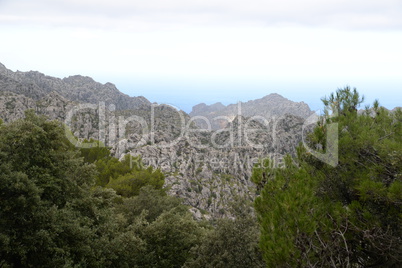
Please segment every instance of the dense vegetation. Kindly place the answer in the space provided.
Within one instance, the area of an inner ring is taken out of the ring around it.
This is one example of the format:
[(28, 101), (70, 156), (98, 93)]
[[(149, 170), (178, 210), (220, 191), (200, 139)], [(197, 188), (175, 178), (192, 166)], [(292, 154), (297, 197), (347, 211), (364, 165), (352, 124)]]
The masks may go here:
[(98, 172), (95, 179), (96, 185), (114, 189), (116, 193), (124, 197), (129, 197), (138, 195), (141, 188), (147, 185), (151, 186), (155, 189), (162, 189), (164, 182), (164, 174), (158, 169), (154, 170), (152, 166), (145, 168), (140, 157), (133, 157), (127, 154), (121, 162), (116, 158), (111, 156), (110, 150), (98, 141), (92, 139), (90, 140), (84, 140), (83, 143), (96, 144), (91, 148), (84, 148), (80, 149), (82, 155), (85, 163), (94, 163)]
[[(188, 209), (178, 198), (168, 196), (163, 188), (164, 177), (160, 170), (144, 167), (140, 158), (125, 158), (121, 161), (111, 156), (108, 148), (101, 146), (78, 150), (65, 138), (63, 125), (56, 121), (50, 121), (29, 111), (25, 119), (0, 125), (0, 267), (181, 267), (208, 266), (210, 260), (214, 267), (227, 267), (227, 263), (233, 263), (232, 267), (248, 267), (252, 262), (263, 263), (258, 250), (258, 228), (251, 216), (247, 216), (246, 221), (255, 224), (244, 226), (244, 221), (218, 220), (212, 223), (195, 221)], [(245, 259), (249, 252), (252, 259), (236, 263), (232, 262)], [(211, 238), (217, 246), (210, 248)]]
[[(167, 195), (164, 187), (164, 175), (160, 170), (144, 166), (140, 157), (125, 157), (120, 160), (112, 156), (108, 148), (93, 140), (83, 141), (97, 146), (78, 150), (64, 137), (64, 127), (60, 122), (48, 120), (29, 111), (24, 119), (5, 124), (0, 121), (0, 267), (398, 267), (402, 261), (401, 225), (402, 215), (402, 110), (389, 112), (376, 102), (361, 114), (357, 110), (362, 101), (356, 90), (344, 88), (324, 99), (325, 113), (307, 140), (307, 146), (323, 153), (328, 152), (329, 139), (337, 137), (335, 141), (339, 155), (329, 164), (319, 160), (301, 144), (296, 157), (286, 156), (283, 166), (277, 167), (268, 158), (255, 166), (251, 180), (257, 185), (258, 193), (254, 206), (257, 220), (254, 216), (252, 205), (243, 200), (235, 201), (231, 209), (235, 219), (222, 219), (209, 222), (195, 221), (188, 209), (180, 199)], [(330, 136), (330, 126), (337, 126), (336, 135)]]
[(321, 148), (322, 153), (326, 150), (328, 125), (338, 124), (338, 136), (339, 158), (335, 167), (321, 162), (301, 145), (296, 158), (287, 157), (283, 167), (273, 167), (268, 159), (254, 169), (253, 179), (262, 189), (260, 197), (256, 198), (255, 205), (261, 227), (260, 246), (263, 252), (265, 261), (272, 267), (399, 267), (402, 262), (401, 204), (402, 198), (402, 111), (398, 110), (392, 113), (375, 103), (372, 108), (368, 107), (361, 115), (356, 110), (362, 101), (356, 89), (344, 88), (324, 99), (325, 113), (320, 122), (308, 139), (310, 148)]

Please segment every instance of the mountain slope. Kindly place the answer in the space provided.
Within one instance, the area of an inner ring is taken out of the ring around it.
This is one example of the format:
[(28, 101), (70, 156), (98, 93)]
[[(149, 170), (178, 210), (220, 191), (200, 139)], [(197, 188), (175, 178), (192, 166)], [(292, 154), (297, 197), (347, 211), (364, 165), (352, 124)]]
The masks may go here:
[[(281, 117), (287, 114), (298, 116), (304, 118), (306, 118), (313, 113), (305, 102), (294, 102), (287, 99), (278, 94), (274, 93), (261, 98), (262, 99), (251, 100), (247, 102), (240, 102), (236, 104), (231, 104), (226, 106), (219, 102), (211, 105), (207, 105), (203, 103), (194, 106), (189, 115), (192, 117), (197, 116), (205, 117), (210, 122), (213, 129), (219, 129), (223, 128), (238, 115), (241, 115), (245, 117), (253, 117), (255, 116), (262, 117), (268, 120)], [(197, 120), (196, 124), (203, 128), (207, 128), (204, 120)]]
[(0, 85), (1, 91), (8, 91), (23, 95), (37, 101), (52, 92), (56, 92), (61, 96), (71, 101), (96, 104), (103, 101), (107, 105), (114, 104), (117, 110), (138, 109), (146, 109), (150, 107), (151, 103), (144, 97), (131, 97), (121, 92), (111, 83), (102, 84), (95, 81), (92, 78), (78, 75), (68, 77), (62, 79), (48, 76), (36, 71), (22, 72), (18, 71), (14, 72), (8, 69), (0, 62)]

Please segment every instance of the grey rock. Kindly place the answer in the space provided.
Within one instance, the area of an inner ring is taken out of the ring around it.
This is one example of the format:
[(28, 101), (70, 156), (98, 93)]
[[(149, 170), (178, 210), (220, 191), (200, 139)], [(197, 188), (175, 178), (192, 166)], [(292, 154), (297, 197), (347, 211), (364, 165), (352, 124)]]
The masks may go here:
[(131, 97), (121, 92), (111, 83), (101, 84), (88, 77), (77, 75), (61, 79), (48, 76), (36, 71), (22, 72), (18, 71), (14, 72), (0, 65), (0, 87), (3, 92), (8, 91), (27, 96), (35, 100), (42, 98), (52, 92), (56, 92), (61, 96), (71, 101), (97, 104), (100, 102), (105, 102), (107, 106), (111, 104), (115, 105), (117, 110), (136, 109), (149, 109), (151, 104), (145, 97)]
[[(202, 116), (208, 119), (213, 129), (218, 129), (225, 128), (236, 116), (240, 115), (246, 117), (258, 117), (267, 119), (277, 118), (287, 114), (298, 116), (304, 118), (306, 118), (313, 113), (305, 102), (294, 102), (287, 99), (278, 94), (274, 93), (261, 98), (262, 99), (251, 100), (247, 102), (240, 102), (236, 104), (231, 104), (225, 107), (222, 103), (218, 103), (211, 105), (207, 105), (203, 103), (194, 106), (189, 115), (192, 117), (197, 116)], [(203, 128), (207, 128), (207, 126), (203, 120), (197, 120), (196, 122), (199, 127)], [(221, 119), (216, 119), (220, 117), (224, 117)]]

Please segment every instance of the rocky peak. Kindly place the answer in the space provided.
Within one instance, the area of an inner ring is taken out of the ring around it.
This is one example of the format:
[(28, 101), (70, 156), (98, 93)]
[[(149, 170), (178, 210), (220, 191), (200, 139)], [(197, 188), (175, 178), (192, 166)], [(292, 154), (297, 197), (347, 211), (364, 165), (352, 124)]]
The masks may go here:
[[(298, 116), (305, 118), (312, 114), (312, 112), (307, 104), (303, 102), (293, 102), (276, 93), (272, 93), (262, 98), (245, 102), (240, 102), (236, 104), (229, 104), (228, 106), (218, 103), (209, 106), (203, 103), (195, 106), (189, 116), (202, 116), (208, 119), (213, 129), (220, 129), (226, 127), (236, 116), (241, 115), (247, 117), (251, 117), (256, 116), (264, 118), (268, 120), (275, 118), (279, 118), (287, 114)], [(195, 122), (202, 128), (205, 128), (205, 122), (199, 120)], [(219, 117), (222, 119), (215, 119)]]
[(119, 92), (119, 91), (116, 86), (115, 84), (108, 82), (103, 85), (112, 91), (114, 91)]
[(220, 102), (217, 102), (217, 103), (210, 105), (204, 104), (206, 103), (201, 103), (193, 107), (191, 113), (190, 111), (190, 116), (193, 114), (197, 114), (201, 113), (210, 112), (211, 113), (219, 111), (227, 107)]
[(11, 70), (7, 69), (5, 65), (1, 63), (0, 64), (0, 74), (3, 75), (7, 76), (10, 72), (12, 72)]
[(45, 74), (35, 71), (23, 72), (19, 71), (15, 72), (9, 70), (1, 63), (0, 72), (0, 82), (2, 91), (8, 91), (23, 95), (34, 100), (38, 100), (52, 92), (56, 92), (61, 96), (70, 101), (98, 104), (100, 102), (104, 102), (107, 104), (114, 104), (117, 110), (138, 109), (146, 109), (150, 107), (151, 103), (144, 97), (131, 97), (119, 91), (114, 84), (110, 83), (102, 84), (93, 80), (91, 77), (78, 75), (71, 76), (62, 79), (44, 75)]
[(198, 104), (192, 107), (192, 112), (189, 114), (191, 115), (191, 113), (195, 112), (195, 113), (199, 113), (202, 112), (207, 109), (208, 106), (204, 103), (199, 103), (201, 104)]
[(218, 102), (216, 103), (209, 106), (209, 107), (211, 111), (218, 111), (224, 109), (226, 106), (221, 103), (222, 102)]
[(265, 100), (289, 100), (277, 93), (272, 93), (268, 95), (267, 95), (260, 99)]
[(92, 77), (77, 75), (73, 75), (62, 79), (63, 81), (69, 84), (75, 85), (79, 85), (81, 86), (90, 84), (88, 85), (90, 85), (94, 83), (99, 84), (101, 84), (96, 82), (91, 78)]

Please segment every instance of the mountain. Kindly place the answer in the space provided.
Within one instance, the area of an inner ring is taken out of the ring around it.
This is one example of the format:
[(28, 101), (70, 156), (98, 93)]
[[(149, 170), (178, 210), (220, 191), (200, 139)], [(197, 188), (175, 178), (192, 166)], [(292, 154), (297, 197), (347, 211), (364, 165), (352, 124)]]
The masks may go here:
[[(236, 104), (231, 104), (226, 106), (219, 102), (211, 105), (207, 105), (203, 103), (194, 106), (189, 115), (192, 117), (197, 116), (197, 117), (201, 116), (206, 118), (210, 122), (212, 129), (221, 129), (226, 127), (229, 122), (238, 115), (241, 115), (247, 117), (256, 117), (254, 116), (262, 117), (268, 120), (282, 117), (287, 114), (298, 116), (304, 118), (306, 118), (313, 113), (305, 102), (294, 102), (287, 99), (276, 93), (273, 93), (260, 99), (252, 100), (245, 102), (240, 102)], [(201, 119), (195, 121), (198, 126), (202, 128), (206, 128), (205, 120), (199, 120)]]
[[(97, 138), (109, 146), (116, 157), (121, 158), (128, 154), (142, 157), (144, 164), (162, 169), (166, 177), (165, 183), (170, 195), (182, 198), (185, 204), (193, 207), (191, 211), (199, 218), (220, 217), (231, 216), (227, 206), (239, 196), (251, 200), (255, 197), (256, 190), (250, 178), (254, 164), (262, 158), (270, 156), (279, 164), (286, 153), (295, 154), (295, 148), (302, 140), (305, 118), (311, 112), (306, 104), (292, 102), (275, 93), (258, 100), (241, 103), (241, 113), (238, 112), (238, 103), (226, 106), (220, 103), (212, 105), (200, 104), (194, 107), (191, 116), (201, 115), (211, 119), (215, 116), (226, 116), (223, 124), (214, 124), (214, 130), (206, 131), (195, 124), (189, 115), (168, 105), (151, 104), (145, 97), (131, 97), (122, 93), (111, 83), (101, 84), (88, 77), (76, 75), (61, 79), (48, 76), (35, 71), (25, 72), (13, 72), (0, 63), (0, 118), (7, 122), (23, 117), (25, 109), (33, 109), (38, 113), (59, 120), (67, 124), (77, 139)], [(116, 109), (110, 109), (110, 104), (114, 104)]]
[(114, 84), (110, 83), (102, 84), (95, 81), (89, 77), (77, 75), (72, 76), (62, 79), (48, 76), (36, 71), (22, 72), (18, 71), (14, 72), (8, 69), (0, 62), (0, 87), (2, 92), (11, 92), (31, 98), (33, 100), (38, 100), (53, 92), (55, 92), (62, 97), (71, 101), (96, 104), (103, 101), (107, 105), (114, 104), (117, 110), (137, 109), (144, 108), (149, 108), (151, 104), (145, 97), (131, 97), (119, 91)]

